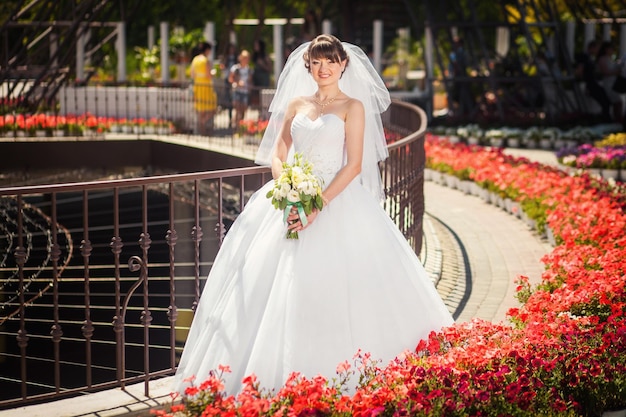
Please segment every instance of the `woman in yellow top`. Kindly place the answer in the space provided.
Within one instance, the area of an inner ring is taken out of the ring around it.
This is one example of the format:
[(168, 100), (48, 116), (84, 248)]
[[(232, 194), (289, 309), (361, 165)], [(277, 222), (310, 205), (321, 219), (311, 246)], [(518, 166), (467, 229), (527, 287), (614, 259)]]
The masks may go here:
[(197, 120), (198, 126), (197, 133), (204, 135), (210, 133), (213, 127), (213, 116), (217, 107), (217, 97), (213, 88), (213, 84), (211, 72), (211, 64), (209, 56), (213, 46), (207, 42), (203, 42), (200, 46), (198, 55), (194, 57), (191, 63), (190, 74), (193, 84), (194, 107), (198, 114)]

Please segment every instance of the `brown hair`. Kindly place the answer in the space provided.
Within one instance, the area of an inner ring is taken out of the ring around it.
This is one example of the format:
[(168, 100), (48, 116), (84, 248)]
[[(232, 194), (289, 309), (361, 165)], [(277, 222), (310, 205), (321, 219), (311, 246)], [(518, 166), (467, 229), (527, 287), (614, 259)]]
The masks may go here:
[(349, 62), (349, 57), (340, 40), (333, 35), (321, 34), (312, 40), (303, 56), (305, 62), (305, 66), (310, 72), (310, 60), (313, 59), (325, 58), (334, 62), (341, 62), (345, 60), (347, 66)]

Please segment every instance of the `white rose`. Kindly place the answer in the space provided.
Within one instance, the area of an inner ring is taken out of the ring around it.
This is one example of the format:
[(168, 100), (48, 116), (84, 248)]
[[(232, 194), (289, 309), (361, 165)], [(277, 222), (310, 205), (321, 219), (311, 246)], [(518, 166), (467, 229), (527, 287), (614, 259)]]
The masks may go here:
[(287, 200), (293, 203), (299, 202), (300, 200), (300, 195), (298, 191), (294, 190), (290, 190), (288, 194), (287, 195)]
[(299, 167), (296, 166), (292, 168), (292, 172), (291, 175), (293, 183), (297, 185), (298, 184), (305, 180), (306, 180), (306, 174), (302, 171), (303, 170)]
[(298, 185), (297, 189), (305, 194), (310, 195), (315, 195), (316, 188), (312, 181), (303, 181)]
[(291, 189), (291, 188), (288, 183), (283, 183), (280, 185), (281, 186), (274, 189), (273, 195), (275, 199), (280, 200), (284, 199), (289, 193)]
[(288, 183), (282, 183), (281, 186), (281, 193), (283, 196), (287, 196), (287, 195), (292, 188), (290, 184)]

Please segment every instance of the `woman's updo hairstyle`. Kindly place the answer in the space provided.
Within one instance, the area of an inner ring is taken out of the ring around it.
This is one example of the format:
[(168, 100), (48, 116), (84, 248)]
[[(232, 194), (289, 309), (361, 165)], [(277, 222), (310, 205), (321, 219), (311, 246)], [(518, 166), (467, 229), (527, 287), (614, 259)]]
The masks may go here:
[(327, 59), (334, 62), (339, 62), (346, 61), (346, 68), (349, 62), (349, 57), (340, 40), (333, 35), (323, 34), (313, 39), (310, 43), (307, 49), (303, 55), (306, 69), (310, 72), (310, 61), (313, 59)]

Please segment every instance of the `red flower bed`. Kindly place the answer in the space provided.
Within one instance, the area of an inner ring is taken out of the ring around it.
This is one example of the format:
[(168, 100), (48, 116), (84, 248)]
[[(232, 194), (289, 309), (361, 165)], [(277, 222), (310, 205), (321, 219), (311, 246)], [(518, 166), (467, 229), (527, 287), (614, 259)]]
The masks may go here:
[(262, 136), (266, 129), (269, 123), (269, 120), (257, 120), (247, 119), (245, 120), (240, 120), (238, 128), (238, 133), (242, 135), (248, 135), (253, 136), (257, 135)]
[(558, 246), (541, 260), (547, 265), (540, 284), (531, 288), (527, 277), (518, 277), (518, 297), (524, 306), (509, 311), (510, 323), (491, 323), (479, 320), (456, 324), (420, 343), (413, 352), (406, 352), (389, 365), (382, 366), (363, 354), (356, 355), (354, 365), (339, 364), (337, 377), (329, 381), (323, 378), (306, 379), (295, 374), (277, 394), (264, 391), (253, 377), (247, 379), (244, 391), (235, 397), (223, 392), (219, 373), (200, 385), (189, 389), (182, 403), (169, 410), (154, 410), (155, 414), (166, 416), (211, 415), (270, 415), (307, 416), (311, 415), (382, 416), (410, 415), (423, 416), (596, 416), (604, 410), (626, 407), (626, 217), (624, 213), (624, 188), (614, 188), (585, 174), (576, 176), (523, 159), (506, 156), (501, 151), (450, 143), (428, 136), (425, 147), (429, 166), (477, 183), (524, 205), (530, 201), (556, 235)]
[(165, 127), (172, 129), (172, 122), (154, 117), (149, 119), (137, 118), (132, 119), (108, 117), (98, 117), (87, 113), (80, 115), (53, 115), (41, 113), (28, 115), (22, 114), (10, 114), (0, 115), (0, 133), (8, 133), (11, 135), (18, 132), (22, 132), (26, 134), (33, 134), (39, 130), (50, 133), (57, 130), (69, 135), (82, 136), (84, 132), (103, 133), (111, 130), (112, 126), (123, 125), (142, 127), (149, 125), (156, 127)]

